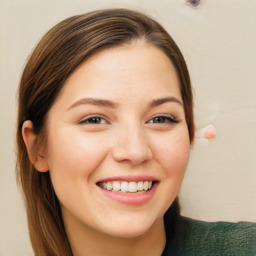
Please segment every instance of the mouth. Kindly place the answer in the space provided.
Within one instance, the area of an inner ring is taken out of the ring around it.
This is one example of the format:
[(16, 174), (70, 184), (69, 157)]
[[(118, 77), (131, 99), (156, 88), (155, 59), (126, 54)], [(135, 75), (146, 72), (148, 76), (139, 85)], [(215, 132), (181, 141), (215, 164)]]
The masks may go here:
[(97, 186), (104, 197), (106, 197), (117, 202), (128, 205), (132, 206), (136, 206), (143, 205), (149, 202), (153, 199), (155, 194), (158, 189), (160, 181), (153, 177), (147, 176), (123, 176), (121, 177), (112, 177), (101, 180), (96, 183)]
[(138, 194), (142, 193), (149, 192), (155, 184), (156, 182), (157, 181), (147, 180), (142, 180), (137, 182), (133, 181), (121, 181), (115, 180), (117, 181), (98, 182), (96, 185), (105, 190), (112, 192), (122, 193), (129, 194)]

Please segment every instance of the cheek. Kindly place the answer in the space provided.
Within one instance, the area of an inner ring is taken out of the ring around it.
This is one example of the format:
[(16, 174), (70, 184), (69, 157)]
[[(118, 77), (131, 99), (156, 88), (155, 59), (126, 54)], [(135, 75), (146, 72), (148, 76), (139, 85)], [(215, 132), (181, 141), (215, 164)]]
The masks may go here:
[(155, 158), (161, 171), (160, 189), (160, 196), (158, 200), (161, 205), (161, 213), (164, 214), (168, 209), (178, 195), (184, 176), (186, 168), (188, 163), (190, 150), (190, 143), (188, 133), (185, 128), (179, 131), (171, 132), (167, 136), (167, 134), (162, 137), (158, 137), (158, 141), (155, 145)]
[(162, 147), (156, 151), (160, 152), (156, 154), (158, 154), (159, 162), (163, 167), (165, 171), (165, 175), (176, 177), (175, 176), (183, 178), (185, 170), (187, 166), (189, 158), (190, 148), (190, 144), (189, 137), (187, 133), (178, 133), (171, 136), (170, 136), (161, 143)]
[(72, 186), (74, 182), (79, 182), (79, 178), (83, 177), (83, 183), (85, 180), (89, 180), (90, 175), (94, 172), (104, 159), (105, 153), (106, 151), (103, 146), (98, 139), (91, 136), (85, 136), (83, 132), (72, 133), (67, 129), (57, 132), (55, 136), (49, 136), (48, 153), (47, 155), (49, 166), (51, 176), (54, 187)]

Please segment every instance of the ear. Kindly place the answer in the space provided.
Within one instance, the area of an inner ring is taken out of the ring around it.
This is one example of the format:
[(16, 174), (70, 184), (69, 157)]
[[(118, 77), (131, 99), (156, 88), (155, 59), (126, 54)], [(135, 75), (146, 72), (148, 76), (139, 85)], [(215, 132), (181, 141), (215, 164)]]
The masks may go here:
[(31, 121), (27, 120), (23, 123), (22, 130), (22, 135), (24, 142), (25, 143), (29, 159), (32, 164), (35, 168), (37, 170), (40, 172), (47, 172), (49, 169), (47, 160), (43, 149), (43, 145), (39, 145), (37, 144), (38, 140), (38, 135), (34, 134), (33, 124)]

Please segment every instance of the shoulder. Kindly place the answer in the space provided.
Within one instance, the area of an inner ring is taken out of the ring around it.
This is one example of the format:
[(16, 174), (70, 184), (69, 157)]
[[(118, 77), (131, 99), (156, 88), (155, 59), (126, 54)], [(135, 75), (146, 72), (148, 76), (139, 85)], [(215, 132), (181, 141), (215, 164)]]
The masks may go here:
[[(208, 222), (195, 220), (180, 216), (172, 220), (172, 225), (170, 226), (168, 221), (165, 220), (167, 239), (166, 247), (163, 256), (171, 255), (188, 256), (219, 256), (247, 256), (256, 255), (256, 223), (244, 222), (233, 223), (231, 222)], [(169, 230), (171, 228), (171, 236)]]

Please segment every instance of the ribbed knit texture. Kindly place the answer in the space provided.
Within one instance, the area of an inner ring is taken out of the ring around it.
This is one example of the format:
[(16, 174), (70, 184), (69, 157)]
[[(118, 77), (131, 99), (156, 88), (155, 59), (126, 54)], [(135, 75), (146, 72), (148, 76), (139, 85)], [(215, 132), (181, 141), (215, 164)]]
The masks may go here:
[(194, 220), (180, 216), (171, 221), (165, 215), (165, 224), (167, 240), (165, 249), (162, 256), (256, 256), (256, 223), (244, 222), (233, 223), (227, 222), (207, 222)]

